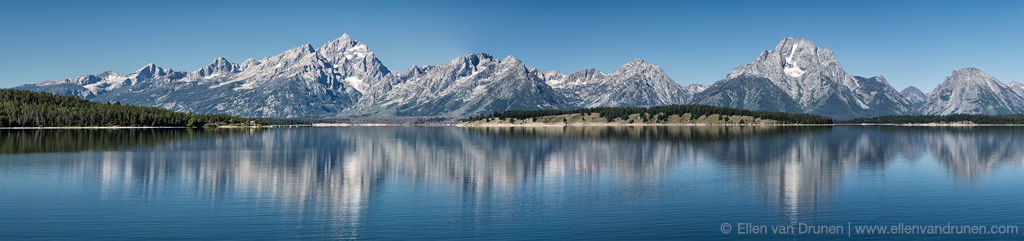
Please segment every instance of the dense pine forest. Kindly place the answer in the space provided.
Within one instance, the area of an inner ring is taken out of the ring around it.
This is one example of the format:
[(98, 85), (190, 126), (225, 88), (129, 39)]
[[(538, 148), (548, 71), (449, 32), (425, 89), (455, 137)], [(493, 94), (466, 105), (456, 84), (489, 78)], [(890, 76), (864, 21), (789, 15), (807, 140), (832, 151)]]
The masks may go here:
[(265, 125), (265, 121), (222, 114), (200, 114), (176, 112), (159, 108), (124, 105), (117, 103), (100, 103), (88, 101), (77, 97), (59, 95), (21, 90), (0, 89), (0, 127), (81, 127), (104, 126), (161, 126), (196, 127), (226, 125), (247, 125), (252, 124)]
[(469, 117), (466, 121), (475, 121), (493, 118), (502, 119), (523, 119), (570, 114), (585, 114), (596, 113), (609, 120), (622, 119), (627, 119), (630, 115), (639, 114), (645, 121), (649, 118), (667, 118), (668, 116), (689, 114), (693, 116), (718, 115), (725, 115), (748, 116), (756, 118), (774, 120), (786, 124), (832, 124), (833, 120), (828, 117), (804, 114), (768, 111), (757, 111), (705, 105), (668, 105), (666, 106), (644, 107), (607, 107), (585, 108), (570, 110), (516, 110)]
[(936, 115), (922, 115), (914, 116), (910, 115), (896, 116), (886, 116), (871, 118), (861, 118), (842, 121), (841, 123), (850, 124), (917, 124), (940, 123), (955, 123), (978, 124), (1024, 124), (1024, 114), (1006, 115), (986, 115), (964, 114), (955, 114), (951, 115), (940, 116)]

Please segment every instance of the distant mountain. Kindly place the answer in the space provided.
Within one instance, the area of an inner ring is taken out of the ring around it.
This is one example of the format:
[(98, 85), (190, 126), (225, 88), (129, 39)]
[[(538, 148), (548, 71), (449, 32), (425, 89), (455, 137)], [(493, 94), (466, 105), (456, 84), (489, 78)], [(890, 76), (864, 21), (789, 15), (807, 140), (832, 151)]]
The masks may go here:
[(466, 115), (518, 109), (555, 109), (569, 107), (565, 98), (549, 86), (536, 74), (536, 70), (525, 66), (523, 62), (511, 56), (498, 60), (487, 54), (480, 53), (457, 58), (445, 65), (420, 67), (414, 66), (404, 73), (388, 75), (383, 81), (370, 87), (367, 95), (354, 107), (344, 113), (352, 115)]
[(919, 108), (926, 103), (927, 99), (926, 94), (916, 87), (910, 86), (900, 92), (901, 96), (903, 96), (910, 104), (914, 106), (915, 110)]
[(985, 114), (996, 115), (1024, 113), (1024, 97), (1016, 93), (1013, 88), (999, 81), (976, 68), (961, 68), (953, 71), (952, 75), (946, 78), (944, 82), (929, 93), (927, 103), (921, 107), (921, 113), (929, 115), (970, 114)]
[(868, 78), (854, 76), (858, 84), (854, 90), (870, 109), (870, 111), (866, 111), (867, 116), (880, 116), (896, 114), (911, 114), (916, 113), (914, 105), (903, 97), (896, 89), (891, 86), (883, 76), (879, 76)]
[(866, 78), (847, 74), (829, 49), (819, 48), (814, 42), (804, 39), (785, 38), (772, 50), (766, 50), (750, 64), (737, 67), (723, 79), (711, 85), (679, 85), (659, 67), (638, 58), (607, 74), (591, 68), (566, 75), (555, 71), (542, 72), (511, 56), (501, 59), (482, 53), (463, 56), (442, 65), (414, 66), (403, 72), (393, 72), (382, 63), (368, 47), (346, 34), (317, 48), (309, 44), (296, 47), (275, 56), (232, 63), (222, 57), (193, 72), (180, 72), (150, 64), (132, 73), (123, 74), (112, 71), (55, 81), (48, 80), (15, 88), (76, 96), (99, 102), (116, 101), (127, 104), (158, 107), (178, 111), (201, 113), (222, 113), (252, 117), (343, 116), (462, 116), (511, 110), (552, 109), (569, 109), (604, 106), (616, 107), (655, 106), (677, 104), (704, 104), (756, 110), (782, 111), (821, 115), (839, 119), (925, 113), (1004, 113), (1017, 111), (1024, 94), (1024, 85), (1014, 82), (1006, 85), (994, 80), (978, 85), (973, 83), (991, 77), (969, 74), (948, 81), (926, 96), (915, 88), (898, 92), (881, 76)]
[(257, 117), (286, 116), (312, 116), (335, 115), (356, 103), (368, 86), (390, 73), (364, 44), (354, 41), (347, 35), (330, 42), (318, 49), (305, 45), (290, 49), (281, 54), (259, 60), (247, 60), (242, 65), (231, 63), (223, 58), (218, 58), (212, 63), (192, 73), (176, 72), (151, 64), (131, 74), (120, 74), (112, 71), (59, 81), (45, 81), (39, 84), (22, 86), (17, 88), (69, 95), (76, 95), (94, 101), (119, 101), (126, 104), (161, 107), (172, 110), (202, 113), (221, 113)]
[(686, 103), (693, 94), (704, 88), (700, 85), (682, 86), (672, 80), (658, 67), (638, 59), (609, 74), (603, 74), (593, 69), (566, 76), (554, 71), (545, 73), (526, 66), (523, 62), (511, 56), (499, 60), (482, 53), (457, 58), (447, 64), (435, 66), (414, 66), (402, 73), (391, 71), (380, 62), (365, 44), (355, 41), (347, 34), (316, 49), (308, 44), (290, 49), (278, 55), (259, 60), (249, 59), (240, 64), (231, 63), (223, 58), (217, 58), (209, 65), (190, 73), (164, 69), (152, 64), (130, 74), (122, 74), (111, 71), (58, 81), (46, 81), (16, 88), (78, 96), (95, 101), (119, 101), (126, 104), (153, 106), (178, 111), (202, 113), (221, 113), (257, 117), (327, 116), (346, 115), (434, 115), (459, 116), (518, 109), (567, 109), (598, 106), (647, 106)]
[(751, 64), (737, 67), (722, 80), (697, 95), (693, 100), (697, 103), (747, 109), (783, 111), (795, 111), (826, 116), (842, 119), (858, 117), (904, 114), (913, 112), (912, 106), (891, 87), (883, 77), (864, 78), (851, 76), (844, 71), (830, 49), (818, 48), (814, 42), (804, 39), (787, 38), (781, 41), (774, 50), (766, 50)]
[(1012, 81), (1007, 84), (1007, 86), (1008, 86), (1016, 93), (1021, 96), (1024, 97), (1024, 84), (1014, 81)]
[(593, 69), (581, 71), (569, 76), (548, 73), (545, 77), (547, 83), (568, 95), (575, 106), (584, 107), (596, 107), (653, 106), (688, 103), (695, 92), (691, 89), (680, 85), (666, 75), (660, 67), (647, 63), (641, 59), (635, 59), (609, 74), (603, 74)]
[(184, 73), (158, 67), (154, 64), (149, 64), (132, 73), (127, 74), (123, 74), (112, 71), (108, 71), (94, 75), (87, 75), (74, 78), (57, 81), (46, 80), (40, 83), (20, 86), (19, 89), (48, 92), (61, 95), (67, 95), (76, 96), (84, 98), (92, 98), (123, 87), (132, 85), (156, 78), (180, 78), (186, 74)]

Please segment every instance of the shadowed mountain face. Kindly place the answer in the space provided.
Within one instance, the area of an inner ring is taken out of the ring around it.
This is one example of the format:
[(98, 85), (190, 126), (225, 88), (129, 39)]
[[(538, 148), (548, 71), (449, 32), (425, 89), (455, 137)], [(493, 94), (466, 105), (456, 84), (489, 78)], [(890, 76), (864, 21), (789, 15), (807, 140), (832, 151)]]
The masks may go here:
[(278, 55), (257, 60), (249, 59), (239, 64), (220, 58), (194, 72), (180, 72), (150, 64), (132, 73), (124, 74), (111, 71), (56, 81), (49, 80), (15, 88), (82, 97), (89, 100), (158, 107), (178, 111), (202, 113), (222, 113), (252, 117), (344, 116), (462, 116), (509, 110), (568, 109), (605, 106), (616, 107), (641, 107), (676, 104), (705, 104), (747, 109), (808, 113), (842, 119), (888, 115), (972, 113), (999, 114), (1024, 112), (1019, 100), (1024, 99), (1024, 85), (1015, 82), (1005, 85), (985, 74), (955, 74), (926, 97), (914, 91), (899, 93), (881, 76), (867, 78), (848, 75), (829, 49), (819, 47), (811, 40), (786, 38), (772, 50), (766, 50), (751, 64), (737, 67), (723, 79), (710, 86), (697, 84), (682, 86), (666, 75), (660, 67), (637, 59), (608, 74), (590, 68), (567, 75), (554, 71), (542, 72), (511, 56), (501, 59), (482, 53), (459, 57), (444, 65), (414, 66), (404, 72), (393, 72), (383, 64), (367, 46), (345, 35), (316, 48), (308, 44), (290, 49)]
[(756, 76), (743, 75), (719, 81), (712, 85), (702, 92), (697, 95), (698, 100), (697, 103), (704, 104), (748, 109), (753, 110), (763, 110), (792, 112), (796, 113), (803, 112), (798, 103), (790, 98), (782, 89), (772, 83), (770, 79)]

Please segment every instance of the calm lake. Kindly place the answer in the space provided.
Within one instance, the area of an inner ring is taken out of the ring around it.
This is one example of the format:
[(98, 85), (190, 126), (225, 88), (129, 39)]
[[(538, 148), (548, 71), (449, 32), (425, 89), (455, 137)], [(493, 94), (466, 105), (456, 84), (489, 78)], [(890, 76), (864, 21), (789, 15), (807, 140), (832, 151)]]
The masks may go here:
[[(564, 127), (467, 128), (449, 127), (343, 127), (193, 130), (185, 129), (64, 130), (0, 130), (0, 240), (54, 240), (77, 239), (112, 240), (196, 239), (467, 239), (500, 240), (546, 239), (619, 240), (649, 239), (726, 240), (853, 240), (1024, 240), (1024, 153), (1024, 127), (926, 127), (840, 126), (832, 127)], [(982, 226), (985, 233), (921, 233), (929, 226)], [(862, 234), (854, 228), (875, 225), (904, 232), (893, 234)], [(775, 233), (778, 226), (794, 227), (791, 233)]]

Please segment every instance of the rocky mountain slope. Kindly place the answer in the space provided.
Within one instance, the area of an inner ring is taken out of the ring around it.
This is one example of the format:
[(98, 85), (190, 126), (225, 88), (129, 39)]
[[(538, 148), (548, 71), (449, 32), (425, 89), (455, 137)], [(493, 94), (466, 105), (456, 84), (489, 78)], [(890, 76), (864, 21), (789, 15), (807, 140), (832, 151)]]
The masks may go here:
[(694, 103), (749, 109), (783, 111), (794, 111), (827, 116), (840, 119), (858, 117), (900, 114), (908, 114), (913, 112), (913, 107), (880, 76), (871, 78), (854, 77), (844, 71), (831, 50), (817, 47), (814, 42), (804, 39), (787, 38), (781, 41), (774, 50), (766, 50), (751, 64), (737, 67), (722, 80), (695, 96)]
[(310, 116), (336, 115), (357, 102), (368, 87), (390, 73), (364, 44), (354, 41), (347, 34), (316, 49), (307, 44), (261, 60), (247, 60), (242, 64), (229, 63), (225, 58), (218, 58), (212, 63), (191, 73), (177, 72), (151, 64), (131, 74), (120, 74), (112, 71), (59, 81), (46, 81), (33, 85), (26, 85), (18, 88), (62, 94), (71, 94), (95, 101), (117, 101), (127, 104), (159, 107), (177, 111), (204, 113), (226, 113), (236, 115), (259, 117)]
[(611, 74), (604, 74), (592, 69), (565, 76), (556, 72), (544, 73), (511, 56), (500, 60), (483, 53), (456, 58), (447, 64), (434, 66), (414, 66), (404, 72), (392, 72), (379, 61), (366, 45), (353, 40), (347, 34), (318, 48), (306, 44), (260, 60), (249, 59), (238, 65), (220, 57), (207, 66), (193, 72), (178, 72), (151, 64), (131, 74), (122, 74), (111, 71), (58, 81), (46, 81), (16, 88), (78, 96), (95, 101), (119, 101), (126, 104), (153, 106), (179, 111), (203, 113), (222, 113), (258, 117), (331, 116), (342, 115), (431, 115), (459, 116), (517, 109), (567, 109), (597, 106), (648, 106), (685, 103), (696, 92), (703, 89), (701, 85), (681, 86), (670, 78), (658, 67), (638, 59), (623, 66)]
[(174, 71), (149, 64), (135, 72), (124, 74), (111, 71), (56, 81), (49, 80), (15, 88), (77, 96), (94, 101), (117, 101), (127, 104), (159, 107), (177, 111), (204, 113), (223, 113), (253, 117), (337, 116), (460, 116), (520, 109), (569, 109), (604, 106), (651, 106), (675, 104), (705, 104), (748, 109), (808, 113), (842, 119), (888, 115), (968, 113), (1021, 113), (1024, 85), (1014, 82), (1003, 84), (979, 71), (954, 75), (926, 97), (915, 88), (898, 92), (881, 76), (867, 78), (847, 75), (830, 49), (820, 48), (813, 42), (805, 39), (784, 38), (773, 50), (766, 50), (750, 64), (737, 67), (723, 79), (711, 85), (680, 85), (655, 65), (636, 59), (607, 74), (591, 68), (566, 75), (556, 71), (542, 72), (511, 56), (501, 59), (482, 53), (463, 56), (441, 65), (414, 66), (403, 72), (395, 72), (386, 67), (367, 46), (344, 35), (317, 48), (308, 44), (290, 49), (278, 55), (236, 63), (220, 58), (193, 72)]
[(952, 75), (946, 78), (945, 81), (928, 94), (928, 99), (921, 109), (921, 113), (931, 115), (943, 115), (964, 113), (969, 114), (1015, 114), (1024, 112), (1024, 98), (1007, 85), (990, 76), (976, 68), (961, 68), (953, 71)]
[(910, 86), (900, 92), (901, 96), (903, 96), (910, 104), (914, 106), (915, 109), (918, 109), (927, 102), (927, 95), (917, 88), (918, 87)]
[(1009, 87), (1016, 93), (1021, 96), (1024, 96), (1024, 84), (1014, 81), (1012, 81), (1007, 84), (1008, 88)]
[(552, 109), (567, 108), (566, 98), (558, 93), (537, 76), (534, 69), (526, 67), (522, 61), (510, 56), (502, 60), (498, 60), (487, 54), (480, 53), (457, 58), (445, 65), (420, 67), (414, 66), (405, 72), (386, 76), (380, 83), (372, 85), (367, 91), (368, 95), (352, 108), (343, 113), (354, 115), (401, 115), (405, 116), (448, 115), (467, 115), (517, 109)]
[(641, 59), (635, 59), (609, 74), (604, 74), (593, 69), (583, 70), (568, 76), (555, 73), (546, 73), (543, 78), (551, 86), (563, 92), (567, 96), (571, 96), (570, 100), (574, 105), (582, 107), (590, 107), (653, 106), (688, 103), (699, 86), (685, 87), (680, 85), (666, 75), (660, 67), (647, 63)]

